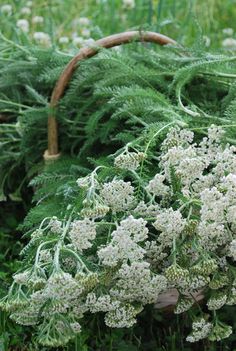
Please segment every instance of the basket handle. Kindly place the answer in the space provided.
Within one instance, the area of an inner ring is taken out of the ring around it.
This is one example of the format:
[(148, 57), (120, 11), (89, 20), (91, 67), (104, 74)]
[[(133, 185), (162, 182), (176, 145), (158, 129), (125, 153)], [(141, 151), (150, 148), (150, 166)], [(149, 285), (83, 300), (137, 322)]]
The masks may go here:
[(82, 60), (86, 59), (93, 56), (97, 54), (100, 48), (109, 48), (123, 44), (129, 43), (134, 41), (139, 42), (151, 42), (156, 43), (160, 45), (172, 44), (176, 44), (176, 42), (170, 38), (161, 34), (153, 32), (127, 31), (129, 32), (125, 32), (105, 37), (95, 42), (93, 47), (83, 48), (79, 51), (77, 55), (68, 63), (64, 70), (61, 74), (54, 88), (51, 96), (50, 105), (50, 113), (48, 117), (48, 150), (45, 151), (44, 158), (47, 160), (53, 160), (58, 158), (60, 154), (58, 148), (58, 126), (56, 118), (56, 107), (60, 99), (63, 95), (66, 88), (74, 72), (78, 66), (77, 63)]

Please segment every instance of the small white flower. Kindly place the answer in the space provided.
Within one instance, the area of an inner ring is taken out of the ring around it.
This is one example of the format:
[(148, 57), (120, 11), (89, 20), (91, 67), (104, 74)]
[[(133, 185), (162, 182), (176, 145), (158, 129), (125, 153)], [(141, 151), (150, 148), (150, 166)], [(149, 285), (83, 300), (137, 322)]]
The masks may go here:
[(85, 42), (83, 43), (84, 45), (82, 46), (87, 47), (93, 47), (93, 46), (95, 42), (96, 41), (92, 38), (90, 38), (83, 41)]
[(207, 36), (203, 36), (203, 40), (206, 47), (209, 47), (211, 43), (211, 39)]
[(81, 31), (81, 35), (86, 38), (89, 38), (90, 36), (90, 30), (87, 28), (83, 28)]
[(228, 209), (227, 214), (227, 221), (230, 223), (236, 224), (236, 205), (232, 205), (234, 206), (230, 206)]
[(225, 28), (222, 30), (223, 34), (230, 36), (232, 36), (234, 32), (233, 28)]
[(74, 39), (72, 40), (73, 44), (73, 45), (78, 46), (82, 46), (84, 43), (84, 39), (81, 37), (76, 36), (72, 38)]
[(50, 46), (51, 40), (50, 41), (50, 37), (47, 33), (43, 32), (35, 32), (33, 35), (34, 40), (37, 42), (46, 46)]
[(11, 15), (12, 13), (12, 6), (9, 4), (4, 4), (6, 5), (2, 5), (0, 9), (0, 11), (2, 14)]
[(135, 0), (123, 0), (123, 8), (128, 9), (133, 9), (135, 6)]
[(167, 286), (167, 281), (165, 277), (161, 275), (157, 275), (152, 273), (150, 269), (150, 264), (144, 261), (140, 262), (134, 262), (130, 264), (124, 263), (121, 267), (117, 273), (117, 282), (115, 286), (111, 289), (111, 294), (120, 300), (130, 302), (134, 301), (138, 301), (144, 304), (154, 303), (157, 299), (159, 294), (165, 290)]
[(236, 39), (232, 38), (227, 38), (222, 41), (222, 46), (226, 48), (235, 49), (236, 47)]
[(86, 189), (90, 186), (91, 180), (89, 176), (85, 176), (87, 177), (82, 177), (77, 179), (76, 182), (79, 187)]
[(114, 301), (112, 300), (110, 295), (102, 295), (97, 298), (96, 294), (92, 292), (87, 295), (86, 304), (91, 312), (93, 313), (100, 312), (98, 311), (106, 312), (114, 309), (120, 306), (118, 301)]
[(29, 32), (29, 24), (28, 20), (24, 19), (19, 19), (16, 24), (19, 29), (26, 33)]
[(41, 16), (34, 16), (32, 19), (32, 23), (35, 24), (42, 24), (44, 22), (44, 18)]
[(58, 40), (60, 44), (68, 44), (69, 42), (69, 38), (66, 36), (62, 36), (64, 37), (60, 37), (59, 40)]
[(90, 20), (86, 17), (80, 17), (79, 19), (78, 17), (77, 23), (82, 26), (88, 26), (90, 24)]
[(77, 322), (73, 322), (75, 323), (71, 323), (70, 326), (74, 332), (75, 333), (80, 333), (81, 331), (81, 325)]
[(30, 15), (31, 13), (31, 9), (28, 7), (23, 7), (20, 11), (21, 14), (26, 15)]

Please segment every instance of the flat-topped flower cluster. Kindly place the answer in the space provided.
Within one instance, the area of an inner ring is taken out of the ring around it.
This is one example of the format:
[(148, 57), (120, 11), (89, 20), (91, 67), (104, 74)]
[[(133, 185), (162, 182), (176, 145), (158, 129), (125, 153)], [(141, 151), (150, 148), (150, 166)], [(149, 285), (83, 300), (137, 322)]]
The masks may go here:
[(175, 307), (175, 313), (182, 313), (195, 306), (194, 294), (200, 291), (205, 297), (204, 313), (198, 308), (192, 332), (186, 339), (191, 342), (206, 338), (217, 341), (229, 336), (233, 330), (217, 318), (217, 310), (227, 304), (232, 305), (236, 303), (236, 206), (236, 147), (222, 142), (224, 134), (222, 129), (212, 125), (204, 139), (197, 141), (192, 131), (178, 128), (170, 129), (160, 149), (155, 150), (155, 142), (158, 132), (147, 143), (146, 136), (130, 143), (114, 155), (114, 164), (107, 171), (107, 166), (99, 166), (86, 177), (75, 180), (78, 194), (75, 203), (69, 206), (61, 218), (51, 217), (44, 219), (39, 227), (32, 231), (31, 240), (24, 252), (30, 252), (22, 264), (22, 269), (13, 276), (14, 280), (8, 294), (1, 302), (1, 307), (10, 312), (11, 318), (20, 324), (37, 326), (39, 343), (46, 346), (57, 346), (64, 345), (80, 331), (84, 314), (103, 312), (106, 324), (110, 327), (131, 327), (136, 321), (137, 316), (147, 304), (154, 304), (158, 299), (159, 294), (174, 288), (179, 291), (179, 299)]

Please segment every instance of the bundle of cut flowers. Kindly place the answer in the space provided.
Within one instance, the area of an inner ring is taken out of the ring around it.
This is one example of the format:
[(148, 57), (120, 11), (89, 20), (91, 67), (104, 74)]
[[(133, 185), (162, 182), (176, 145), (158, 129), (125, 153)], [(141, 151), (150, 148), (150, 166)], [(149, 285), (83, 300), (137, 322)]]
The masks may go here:
[[(234, 305), (236, 301), (236, 222), (236, 147), (224, 142), (224, 130), (213, 125), (208, 130), (208, 134), (202, 139), (197, 138), (191, 130), (175, 127), (170, 128), (160, 147), (156, 147), (162, 131), (145, 133), (112, 155), (85, 177), (73, 180), (74, 190), (66, 209), (57, 218), (51, 212), (37, 228), (30, 228), (31, 240), (23, 250), (22, 268), (15, 274), (7, 296), (1, 300), (1, 307), (9, 312), (12, 319), (21, 325), (35, 325), (38, 342), (43, 345), (57, 347), (66, 344), (80, 332), (87, 314), (104, 313), (105, 324), (113, 329), (133, 326), (139, 313), (149, 304), (155, 304), (160, 294), (167, 294), (170, 289), (177, 289), (179, 296), (174, 312), (178, 314), (189, 310), (193, 312), (192, 332), (187, 337), (188, 342), (195, 342), (205, 338), (216, 342), (232, 334), (232, 328), (218, 319), (217, 312), (223, 305)], [(196, 291), (204, 294), (204, 301), (197, 309), (192, 307), (197, 303), (194, 298)]]

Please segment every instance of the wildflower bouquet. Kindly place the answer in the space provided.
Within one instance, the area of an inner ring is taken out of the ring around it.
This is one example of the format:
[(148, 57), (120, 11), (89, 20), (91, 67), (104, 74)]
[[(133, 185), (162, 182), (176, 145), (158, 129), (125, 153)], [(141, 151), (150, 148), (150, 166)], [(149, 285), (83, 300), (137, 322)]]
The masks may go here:
[[(160, 293), (167, 293), (170, 288), (178, 289), (179, 296), (174, 313), (183, 313), (195, 304), (194, 293), (201, 291), (207, 299), (203, 311), (200, 305), (193, 318), (193, 330), (186, 340), (193, 342), (206, 338), (217, 341), (227, 337), (232, 333), (232, 328), (217, 319), (217, 312), (224, 304), (233, 305), (236, 301), (236, 271), (234, 261), (236, 257), (236, 166), (235, 147), (223, 142), (223, 130), (213, 125), (208, 131), (208, 135), (201, 140), (197, 140), (192, 131), (177, 127), (170, 129), (159, 149), (156, 145), (164, 130), (147, 132), (128, 144), (95, 168), (89, 175), (70, 182), (70, 193), (64, 194), (66, 209), (56, 218), (52, 213), (41, 221), (39, 226), (30, 229), (31, 240), (23, 250), (24, 259), (21, 268), (14, 276), (14, 280), (7, 296), (1, 300), (1, 307), (9, 312), (12, 320), (24, 325), (36, 325), (38, 342), (44, 346), (63, 346), (80, 332), (84, 314), (105, 312), (105, 323), (112, 328), (130, 327), (136, 322), (136, 318), (146, 305), (155, 303)], [(115, 164), (109, 163), (112, 157)]]

